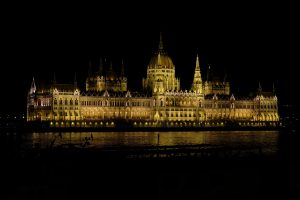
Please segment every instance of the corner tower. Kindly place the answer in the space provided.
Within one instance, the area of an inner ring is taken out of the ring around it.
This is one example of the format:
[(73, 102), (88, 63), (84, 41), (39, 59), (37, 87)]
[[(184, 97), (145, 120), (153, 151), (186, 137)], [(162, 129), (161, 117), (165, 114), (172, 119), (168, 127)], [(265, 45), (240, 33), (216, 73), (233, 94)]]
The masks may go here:
[(147, 76), (145, 80), (143, 77), (143, 89), (148, 90), (150, 90), (155, 93), (157, 92), (172, 91), (178, 91), (180, 88), (180, 83), (179, 79), (175, 77), (175, 65), (174, 65), (172, 60), (168, 55), (164, 49), (163, 44), (162, 38), (162, 34), (160, 32), (160, 39), (157, 52), (154, 55), (150, 60), (150, 61), (147, 67)]
[(196, 91), (194, 92), (201, 94), (203, 93), (202, 88), (202, 81), (200, 67), (198, 54), (197, 53), (196, 60), (196, 65), (195, 69), (193, 82), (192, 87), (192, 91)]

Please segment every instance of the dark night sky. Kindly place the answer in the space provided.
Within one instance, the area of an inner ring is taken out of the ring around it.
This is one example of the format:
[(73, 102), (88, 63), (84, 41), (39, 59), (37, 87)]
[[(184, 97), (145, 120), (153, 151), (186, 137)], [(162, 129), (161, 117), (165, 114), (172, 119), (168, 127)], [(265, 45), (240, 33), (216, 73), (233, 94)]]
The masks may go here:
[(167, 5), (155, 2), (144, 2), (140, 5), (130, 4), (122, 5), (118, 3), (109, 5), (105, 4), (86, 7), (79, 5), (43, 5), (9, 6), (5, 7), (1, 19), (1, 96), (1, 112), (11, 111), (25, 111), (26, 105), (26, 94), (29, 88), (33, 75), (38, 83), (50, 83), (55, 71), (58, 83), (72, 83), (76, 71), (79, 85), (83, 87), (88, 68), (89, 59), (97, 63), (100, 56), (112, 57), (115, 68), (123, 57), (125, 65), (125, 72), (129, 79), (129, 88), (136, 88), (141, 85), (142, 77), (145, 77), (147, 64), (151, 56), (158, 46), (159, 32), (163, 32), (164, 46), (176, 65), (176, 76), (181, 77), (181, 84), (183, 88), (189, 88), (192, 80), (196, 53), (199, 54), (202, 73), (205, 74), (208, 63), (223, 76), (225, 70), (228, 78), (232, 83), (233, 91), (255, 91), (260, 80), (264, 90), (272, 91), (272, 83), (275, 82), (279, 97), (282, 103), (296, 102), (293, 98), (296, 89), (298, 77), (296, 69), (299, 65), (297, 58), (299, 51), (297, 12), (294, 5), (264, 4), (226, 4), (222, 5), (172, 4)]

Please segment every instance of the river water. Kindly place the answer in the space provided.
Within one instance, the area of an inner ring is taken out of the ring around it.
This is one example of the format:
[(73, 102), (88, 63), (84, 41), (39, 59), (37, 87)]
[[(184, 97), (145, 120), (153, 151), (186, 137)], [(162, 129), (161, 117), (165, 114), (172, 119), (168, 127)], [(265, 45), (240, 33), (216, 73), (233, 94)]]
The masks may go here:
[[(69, 148), (70, 145), (87, 148), (155, 146), (199, 145), (204, 144), (225, 147), (251, 147), (255, 148), (260, 147), (264, 153), (280, 155), (285, 148), (293, 146), (298, 149), (298, 142), (292, 134), (278, 131), (188, 131), (184, 132), (45, 132), (23, 133), (1, 132), (0, 139), (1, 154), (5, 148), (7, 159), (3, 163), (7, 165), (6, 172), (7, 176), (5, 184), (10, 181), (15, 189), (5, 190), (12, 197), (17, 196), (19, 200), (24, 196), (36, 195), (47, 196), (52, 195), (53, 199), (64, 195), (73, 199), (78, 196), (82, 199), (90, 199), (92, 195), (101, 197), (106, 195), (121, 194), (124, 198), (124, 192), (129, 196), (135, 195), (139, 198), (149, 194), (152, 199), (174, 199), (178, 196), (182, 199), (192, 199), (189, 197), (196, 196), (200, 199), (211, 197), (240, 197), (237, 199), (249, 199), (248, 196), (259, 197), (264, 194), (267, 199), (272, 193), (274, 197), (279, 193), (284, 195), (292, 191), (299, 191), (299, 166), (290, 162), (266, 162), (261, 162), (260, 158), (251, 160), (252, 166), (249, 161), (244, 164), (239, 160), (231, 165), (212, 162), (209, 166), (206, 162), (190, 162), (186, 159), (181, 162), (156, 162), (116, 162), (99, 159), (98, 154), (93, 154), (97, 159), (81, 159), (88, 154), (77, 154), (75, 152), (95, 152), (93, 151), (80, 151), (74, 150), (75, 154), (65, 154), (60, 157), (60, 153), (66, 151), (59, 151), (53, 156), (46, 151), (44, 159), (35, 159), (39, 154), (33, 154), (37, 151), (29, 151), (28, 162), (12, 162), (14, 155), (17, 159), (20, 154), (12, 152), (21, 152), (25, 149), (37, 148), (62, 147)], [(297, 159), (299, 154), (293, 154)], [(247, 152), (241, 154), (248, 156)], [(56, 155), (59, 159), (53, 159)], [(76, 158), (81, 157), (77, 160), (71, 158)], [(295, 152), (291, 150), (289, 153)], [(160, 198), (157, 198), (156, 193)]]
[[(71, 145), (81, 147), (91, 147), (95, 148), (112, 147), (150, 146), (166, 146), (189, 145), (211, 145), (223, 147), (260, 147), (268, 150), (274, 152), (278, 151), (279, 137), (279, 131), (197, 131), (187, 131), (183, 132), (37, 132), (21, 134), (21, 146), (28, 148), (34, 148), (38, 145), (41, 148), (45, 148)], [(13, 138), (17, 138), (19, 133), (6, 133), (6, 138), (10, 138), (10, 140), (7, 139), (6, 145), (8, 145), (15, 142)]]

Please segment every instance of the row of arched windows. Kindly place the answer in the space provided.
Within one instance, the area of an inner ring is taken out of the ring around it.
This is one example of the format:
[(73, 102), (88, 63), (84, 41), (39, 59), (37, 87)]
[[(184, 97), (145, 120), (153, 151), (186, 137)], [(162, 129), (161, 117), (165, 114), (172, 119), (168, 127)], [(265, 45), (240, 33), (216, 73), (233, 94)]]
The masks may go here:
[(75, 103), (75, 105), (78, 105), (78, 101), (79, 100), (75, 99), (75, 102), (73, 102), (73, 99), (69, 100), (65, 99), (64, 101), (61, 99), (59, 99), (59, 101), (55, 98), (54, 101), (54, 105), (57, 105), (59, 103), (59, 105), (73, 105), (73, 103)]
[(50, 99), (46, 98), (48, 99), (38, 99), (37, 101), (37, 105), (40, 106), (50, 106)]
[(144, 106), (149, 107), (150, 105), (150, 101), (116, 101), (101, 100), (97, 101), (81, 101), (81, 105), (84, 106), (109, 106), (113, 107), (126, 106), (139, 106), (143, 107)]

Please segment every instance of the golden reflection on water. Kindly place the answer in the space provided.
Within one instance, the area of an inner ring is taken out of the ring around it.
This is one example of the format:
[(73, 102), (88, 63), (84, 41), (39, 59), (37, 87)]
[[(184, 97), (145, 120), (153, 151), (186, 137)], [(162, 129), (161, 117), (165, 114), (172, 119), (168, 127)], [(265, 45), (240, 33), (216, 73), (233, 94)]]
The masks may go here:
[(90, 147), (96, 147), (98, 148), (110, 146), (154, 146), (158, 145), (162, 146), (183, 145), (192, 145), (205, 144), (223, 146), (266, 146), (276, 146), (278, 141), (278, 131), (207, 131), (195, 132), (189, 131), (191, 132), (64, 132), (32, 133), (32, 145), (39, 143), (41, 147), (58, 146), (68, 144), (78, 145), (81, 146), (85, 144)]

